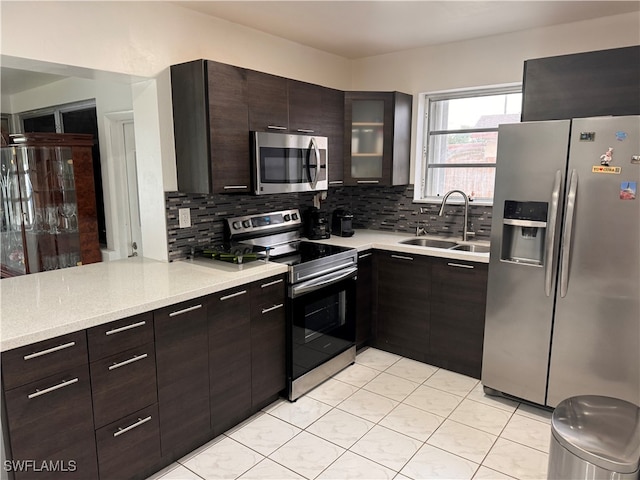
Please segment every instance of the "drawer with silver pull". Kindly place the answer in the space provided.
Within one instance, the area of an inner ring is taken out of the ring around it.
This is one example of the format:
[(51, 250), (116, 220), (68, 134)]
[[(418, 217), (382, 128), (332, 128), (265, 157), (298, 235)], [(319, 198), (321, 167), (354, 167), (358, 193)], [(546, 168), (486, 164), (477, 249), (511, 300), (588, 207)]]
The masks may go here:
[(153, 404), (105, 426), (96, 430), (96, 435), (99, 475), (101, 479), (140, 478), (140, 474), (144, 472), (143, 479), (149, 469), (154, 467), (160, 459), (160, 443), (158, 409), (157, 404)]
[(4, 387), (8, 390), (49, 376), (77, 365), (87, 364), (87, 344), (85, 330), (28, 345), (4, 352), (1, 356)]
[(138, 346), (146, 344), (153, 341), (153, 312), (148, 312), (143, 314), (130, 317), (94, 327), (87, 330), (87, 334), (89, 357), (92, 362)]
[(282, 275), (274, 277), (270, 277), (260, 281), (251, 284), (251, 308), (252, 316), (266, 314), (279, 309), (284, 309), (284, 303), (286, 291), (285, 288), (286, 286), (285, 277)]
[(96, 429), (151, 404), (157, 402), (156, 370), (154, 344), (150, 343), (91, 363), (90, 367), (92, 383), (92, 393), (94, 409), (94, 418)]

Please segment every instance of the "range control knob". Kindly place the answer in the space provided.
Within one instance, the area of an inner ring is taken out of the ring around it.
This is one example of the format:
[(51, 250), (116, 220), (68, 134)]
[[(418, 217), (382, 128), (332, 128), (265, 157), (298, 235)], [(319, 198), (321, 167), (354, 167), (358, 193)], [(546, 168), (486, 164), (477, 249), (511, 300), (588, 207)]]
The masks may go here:
[(284, 221), (287, 222), (291, 220), (291, 216), (289, 214), (285, 214), (284, 217)]
[(246, 220), (242, 221), (242, 226), (246, 228), (249, 228), (251, 225), (251, 221), (249, 220)]
[(232, 228), (235, 230), (239, 229), (241, 226), (240, 222), (236, 221), (232, 223)]
[(298, 220), (298, 215), (297, 213), (293, 213), (292, 216), (292, 220)]

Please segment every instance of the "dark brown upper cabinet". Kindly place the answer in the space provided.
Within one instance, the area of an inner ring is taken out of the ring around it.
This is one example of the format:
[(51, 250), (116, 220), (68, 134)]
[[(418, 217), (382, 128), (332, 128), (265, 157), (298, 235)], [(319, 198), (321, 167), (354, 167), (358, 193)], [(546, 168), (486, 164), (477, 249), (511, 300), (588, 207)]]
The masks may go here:
[(176, 157), (179, 191), (193, 193), (251, 193), (251, 131), (268, 131), (327, 136), (329, 140), (329, 180), (334, 184), (341, 184), (343, 179), (343, 150), (344, 92), (321, 86), (211, 61), (199, 60), (171, 66), (171, 77)]
[(248, 93), (249, 117), (249, 126), (248, 130), (255, 131), (278, 131), (287, 132), (289, 123), (288, 116), (288, 97), (287, 80), (286, 78), (250, 70), (247, 71)]
[(251, 183), (249, 127), (249, 112), (247, 88), (247, 70), (233, 66), (205, 60), (196, 61), (171, 66), (171, 77), (178, 187), (179, 191), (193, 193), (212, 193), (251, 192)]
[(406, 185), (410, 183), (409, 177), (411, 142), (411, 127), (412, 95), (396, 92), (347, 92), (345, 96), (344, 165), (344, 183), (348, 185)]
[(640, 45), (606, 50), (528, 60), (524, 63), (522, 121), (536, 121), (600, 116), (640, 115)]

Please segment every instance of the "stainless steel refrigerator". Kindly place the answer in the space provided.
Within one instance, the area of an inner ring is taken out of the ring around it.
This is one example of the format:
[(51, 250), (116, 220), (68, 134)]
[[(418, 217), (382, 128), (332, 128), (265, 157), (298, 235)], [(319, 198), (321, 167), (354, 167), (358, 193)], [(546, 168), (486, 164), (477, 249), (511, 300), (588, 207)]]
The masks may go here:
[(482, 382), (485, 387), (542, 405), (553, 407), (569, 396), (588, 394), (607, 395), (640, 404), (640, 201), (638, 189), (640, 182), (640, 116), (604, 117), (502, 125), (499, 129), (482, 373)]

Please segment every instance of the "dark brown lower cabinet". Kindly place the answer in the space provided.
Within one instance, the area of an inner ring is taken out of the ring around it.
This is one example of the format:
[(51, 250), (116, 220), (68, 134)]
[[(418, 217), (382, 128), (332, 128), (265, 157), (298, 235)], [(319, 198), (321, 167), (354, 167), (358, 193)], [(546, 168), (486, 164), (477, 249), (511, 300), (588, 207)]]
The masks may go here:
[(100, 480), (115, 480), (145, 478), (159, 467), (160, 457), (160, 444), (158, 406), (154, 404), (97, 430), (96, 435)]
[(251, 320), (249, 285), (212, 295), (208, 314), (209, 318), (209, 355), (211, 418), (213, 432), (217, 436), (249, 416), (251, 407)]
[(431, 282), (432, 290), (429, 350), (431, 362), (441, 367), (476, 378), (480, 378), (482, 363), (488, 265), (457, 260), (439, 259), (432, 259)]
[(373, 306), (375, 300), (373, 286), (373, 255), (372, 250), (358, 254), (358, 274), (356, 284), (356, 347), (360, 348), (368, 344), (372, 336)]
[(201, 444), (211, 436), (210, 405), (209, 399), (208, 314), (208, 298), (200, 298), (154, 311), (158, 397), (162, 458), (174, 459)]
[(14, 471), (16, 480), (27, 479), (95, 479), (98, 475), (89, 372), (88, 365), (84, 364), (5, 392), (5, 404), (11, 448), (11, 460), (2, 467)]
[(285, 287), (284, 277), (280, 276), (266, 279), (252, 284), (251, 323), (251, 396), (253, 408), (260, 408), (276, 397), (286, 387), (286, 362)]
[(396, 252), (378, 251), (375, 257), (377, 303), (376, 316), (376, 336), (375, 345), (382, 349), (420, 361), (426, 361), (429, 347), (429, 337), (431, 290), (430, 257)]

